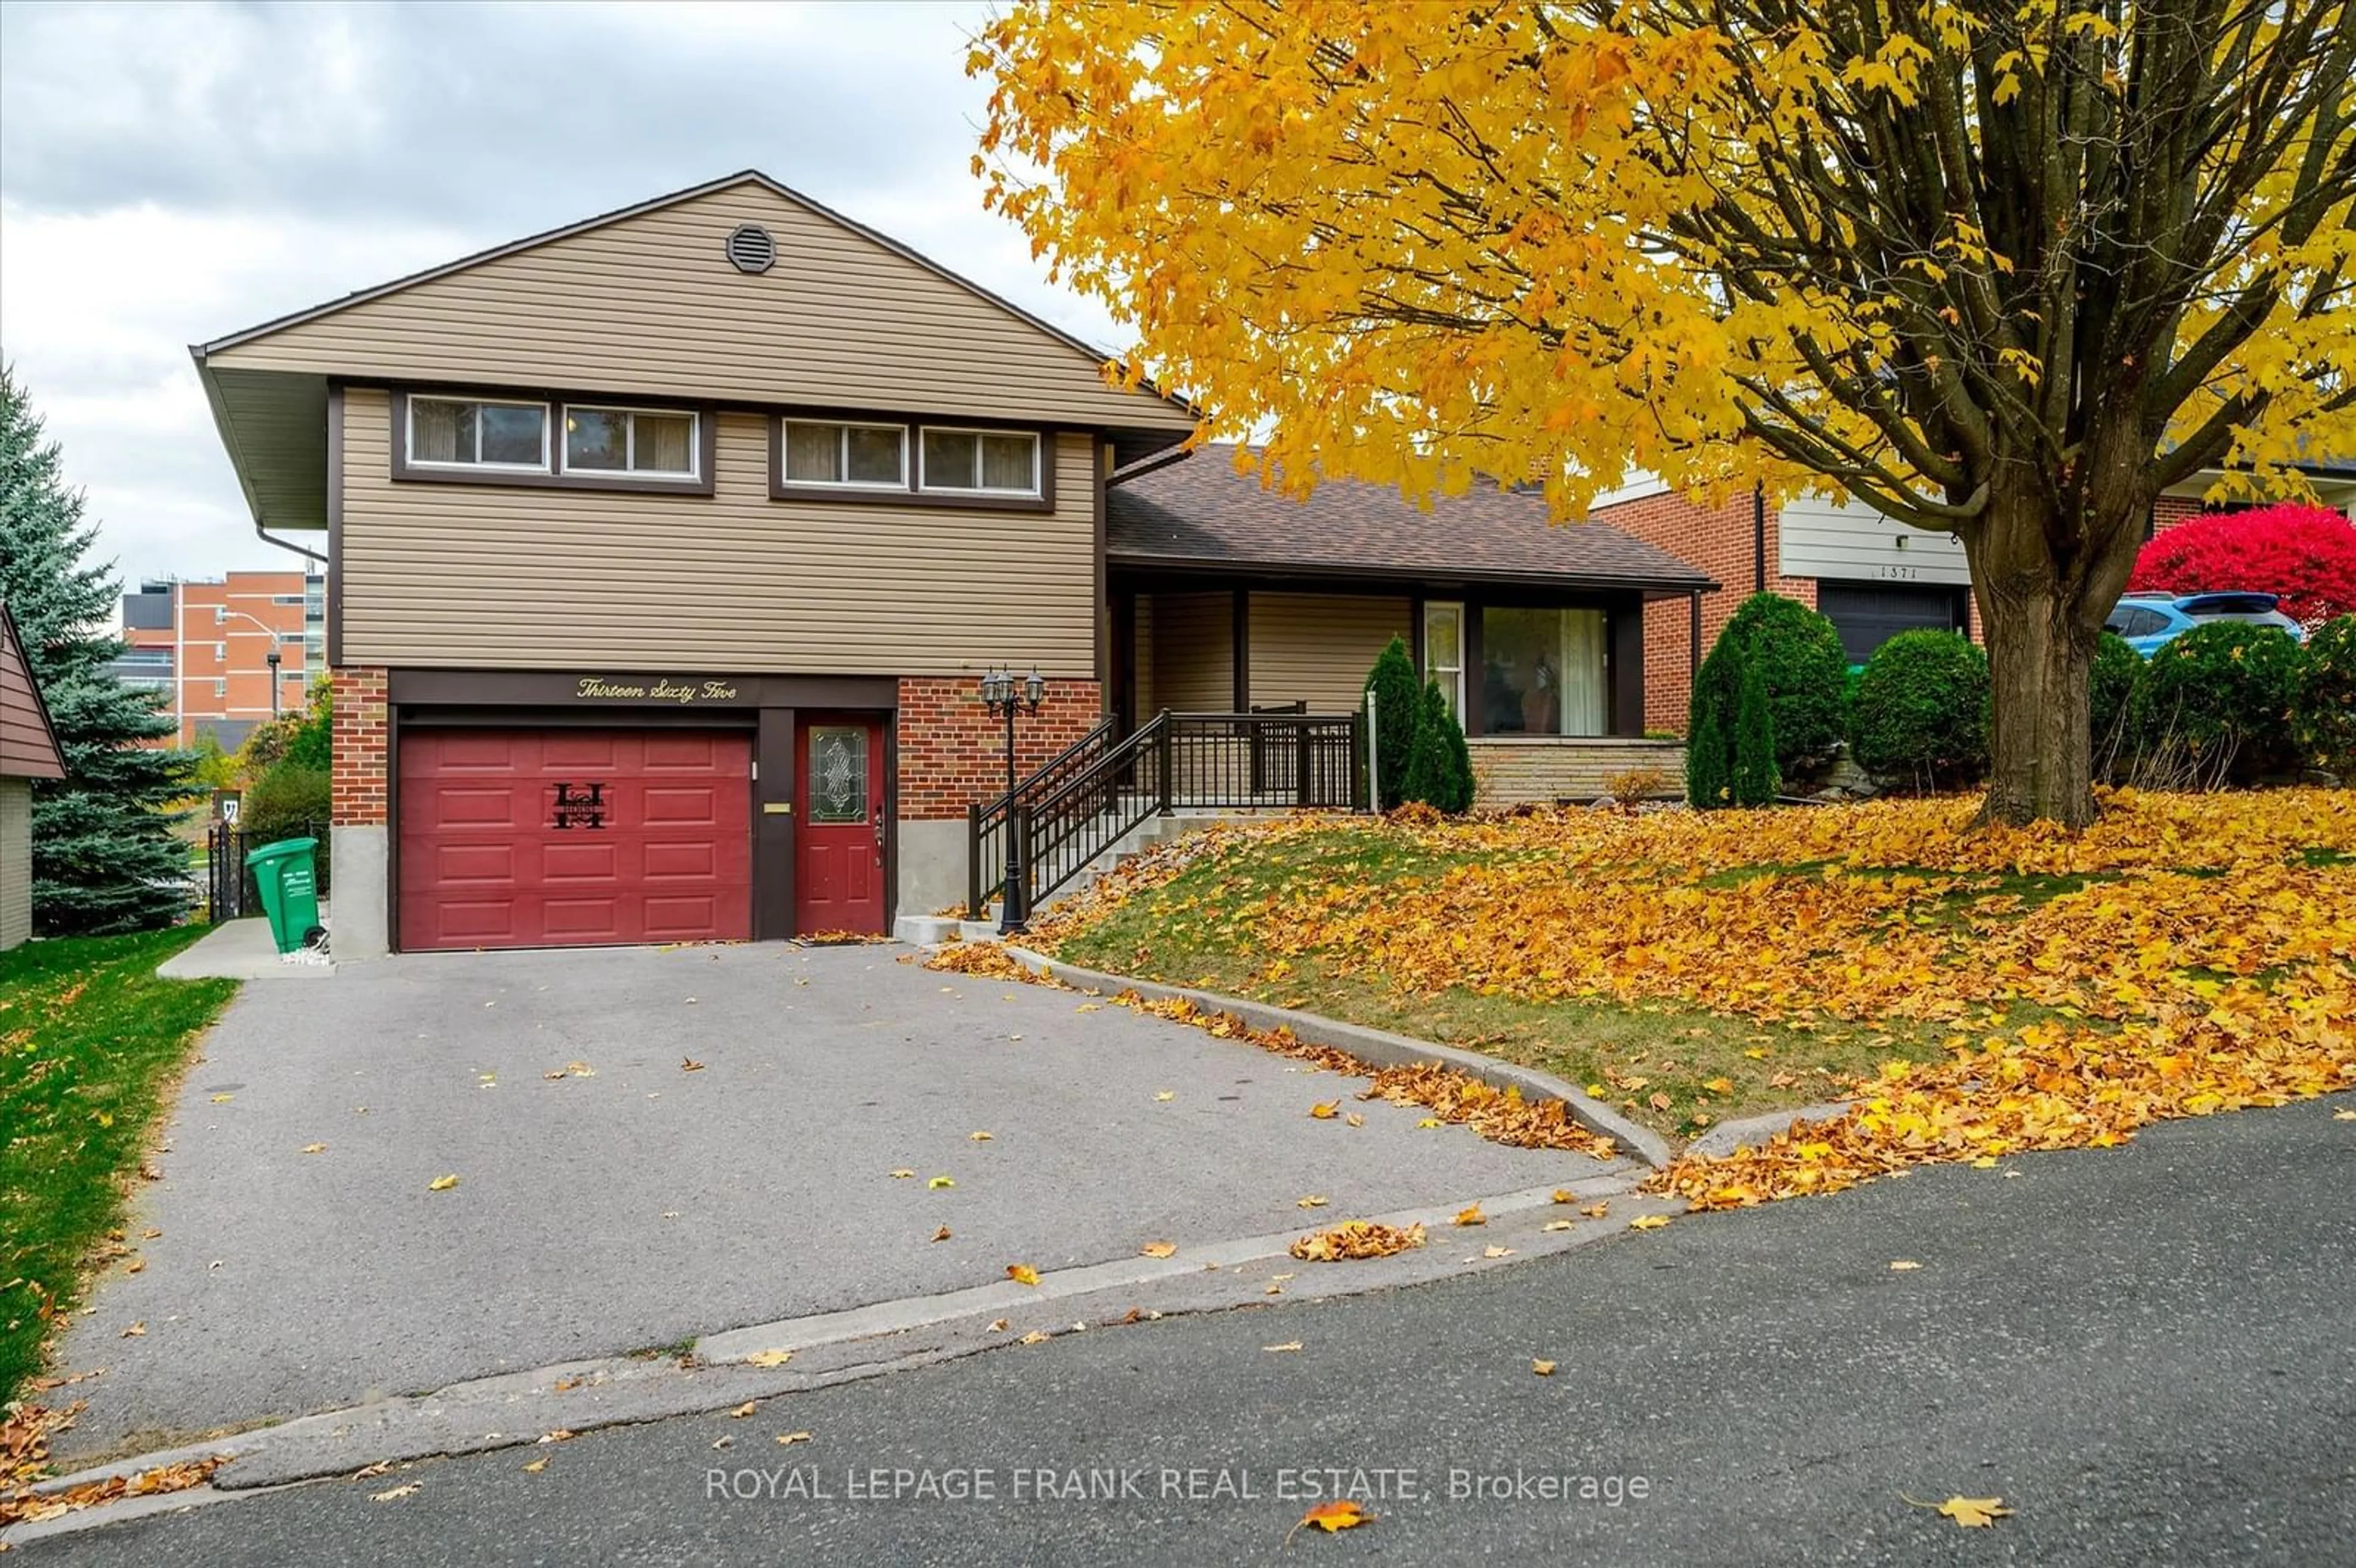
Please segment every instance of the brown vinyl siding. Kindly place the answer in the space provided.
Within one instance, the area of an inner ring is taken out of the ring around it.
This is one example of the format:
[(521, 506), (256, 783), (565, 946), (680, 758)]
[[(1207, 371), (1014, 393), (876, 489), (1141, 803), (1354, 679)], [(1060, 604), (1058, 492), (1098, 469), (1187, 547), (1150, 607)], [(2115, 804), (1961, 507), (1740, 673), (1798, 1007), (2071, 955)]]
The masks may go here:
[(1230, 712), (1234, 710), (1233, 594), (1219, 592), (1160, 594), (1153, 596), (1153, 692), (1156, 707), (1181, 712)]
[[(216, 374), (262, 369), (395, 380), (600, 390), (639, 397), (751, 401), (1191, 430), (1193, 420), (1171, 404), (1108, 386), (1087, 356), (947, 277), (750, 180), (507, 254), (215, 351), (207, 362)], [(767, 228), (777, 243), (776, 265), (757, 276), (738, 272), (722, 254), (728, 233), (746, 222)]]
[(1153, 596), (1141, 593), (1135, 600), (1135, 643), (1134, 660), (1136, 692), (1136, 717), (1141, 723), (1161, 710), (1155, 680)]
[(27, 658), (16, 639), (15, 624), (0, 606), (0, 776), (21, 778), (62, 778), (63, 765), (44, 705), (35, 687)]
[(1359, 709), (1365, 677), (1391, 636), (1411, 636), (1411, 603), (1408, 598), (1264, 592), (1255, 591), (1250, 596), (1248, 678), (1253, 706), (1275, 706), (1304, 700), (1312, 713), (1348, 713)]
[(344, 396), (341, 658), (351, 665), (590, 670), (601, 665), (659, 669), (948, 676), (1005, 662), (1062, 678), (1093, 675), (1097, 613), (1090, 437), (1070, 432), (1054, 439), (1056, 509), (1042, 513), (771, 501), (767, 421), (756, 413), (722, 412), (717, 424), (716, 494), (710, 497), (394, 482), (391, 476), (391, 410), (385, 391), (354, 387)]
[(31, 867), (30, 832), (30, 781), (14, 777), (0, 777), (0, 952), (16, 947), (29, 939)]

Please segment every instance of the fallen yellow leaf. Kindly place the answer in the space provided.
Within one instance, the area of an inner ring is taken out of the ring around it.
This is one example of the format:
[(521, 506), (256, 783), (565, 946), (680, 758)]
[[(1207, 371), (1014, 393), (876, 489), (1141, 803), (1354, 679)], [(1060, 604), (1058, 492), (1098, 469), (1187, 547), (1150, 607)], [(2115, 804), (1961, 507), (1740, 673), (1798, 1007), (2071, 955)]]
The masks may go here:
[(1988, 1169), (1996, 1168), (1999, 1162), (1998, 1157), (1992, 1156), (1982, 1156), (1974, 1159), (1970, 1163), (1973, 1169)]
[(2334, 1121), (2356, 1121), (2356, 1109), (2336, 1111), (2333, 1115)]
[(1320, 1195), (1307, 1195), (1297, 1200), (1296, 1206), (1302, 1209), (1313, 1209), (1326, 1206), (1329, 1200), (1326, 1197)]
[(1702, 1086), (1714, 1093), (1724, 1094), (1731, 1093), (1735, 1087), (1731, 1080), (1723, 1076), (1719, 1076), (1707, 1081)]
[(1477, 1202), (1459, 1211), (1451, 1221), (1454, 1225), (1466, 1227), (1484, 1225), (1488, 1221)]
[(543, 1456), (521, 1466), (523, 1472), (536, 1474), (543, 1472), (548, 1467), (549, 1460), (547, 1456)]
[(429, 1182), (429, 1191), (442, 1191), (451, 1189), (460, 1183), (460, 1177), (455, 1174), (449, 1174), (435, 1179)]
[(1895, 1272), (1912, 1271), (1920, 1269), (1922, 1265), (1919, 1262), (1911, 1260), (1895, 1260), (1889, 1264), (1890, 1270)]
[(1297, 1352), (1302, 1349), (1302, 1341), (1297, 1340), (1263, 1346), (1263, 1352), (1277, 1353)]
[(1641, 1216), (1630, 1221), (1630, 1228), (1639, 1230), (1653, 1230), (1665, 1227), (1670, 1222), (1669, 1216), (1655, 1213)]
[(1002, 1332), (1008, 1330), (1011, 1321), (1003, 1317), (993, 1321), (987, 1326), (987, 1331), (993, 1332)]
[(327, 1152), (328, 1146), (324, 1143), (316, 1142), (304, 1147), (299, 1152), (305, 1155), (315, 1155)]
[(1343, 1499), (1322, 1503), (1311, 1509), (1287, 1533), (1288, 1543), (1292, 1533), (1304, 1526), (1333, 1533), (1364, 1525), (1379, 1517), (1367, 1512), (1356, 1501)]
[(1441, 1127), (1446, 1125), (1438, 1117), (1427, 1116), (1419, 1120), (1416, 1125), (1419, 1129), (1433, 1129)]
[(1035, 1287), (1039, 1283), (1040, 1277), (1035, 1268), (1026, 1264), (1013, 1264), (1006, 1266), (1006, 1275), (1016, 1283)]
[(1557, 1369), (1557, 1362), (1551, 1360), (1540, 1359), (1533, 1359), (1532, 1370), (1535, 1374), (1540, 1376), (1552, 1376)]
[(232, 1093), (218, 1093), (209, 1096), (212, 1104), (225, 1104), (230, 1102), (234, 1097)]
[(813, 1434), (806, 1429), (777, 1435), (774, 1440), (777, 1445), (790, 1445), (813, 1440)]
[(957, 1182), (951, 1178), (945, 1175), (937, 1175), (926, 1181), (928, 1189), (943, 1189), (955, 1188)]
[(916, 1173), (913, 1168), (901, 1168), (891, 1170), (888, 1174), (892, 1179), (913, 1179)]
[(1551, 1202), (1558, 1204), (1569, 1204), (1576, 1201), (1575, 1195), (1566, 1189), (1556, 1189), (1551, 1195)]
[(146, 1331), (145, 1323), (142, 1320), (134, 1322), (123, 1329), (119, 1337), (127, 1338), (145, 1337)]
[(1970, 1499), (1956, 1496), (1937, 1506), (1936, 1511), (1965, 1528), (1979, 1528), (1991, 1526), (1996, 1519), (2013, 1515), (2016, 1510), (2003, 1506), (2001, 1498)]
[(1493, 1244), (1484, 1248), (1483, 1257), (1490, 1259), (1496, 1259), (1514, 1255), (1515, 1250), (1502, 1245)]
[(1569, 1220), (1554, 1220), (1547, 1222), (1542, 1229), (1547, 1232), (1560, 1232), (1575, 1228), (1575, 1221)]
[(946, 1225), (941, 1225), (930, 1239), (934, 1243), (939, 1243), (952, 1239), (952, 1231)]
[(683, 1058), (681, 1063), (681, 1071), (690, 1072), (704, 1071), (707, 1063), (689, 1058)]
[(1052, 1336), (1042, 1330), (1033, 1330), (1020, 1337), (1016, 1342), (1025, 1346), (1046, 1342)]
[(1352, 1112), (1345, 1115), (1344, 1119), (1346, 1125), (1353, 1127), (1362, 1127), (1365, 1124), (1365, 1119), (1362, 1114)]
[(1154, 1099), (1158, 1102), (1167, 1102), (1174, 1100), (1175, 1096), (1174, 1092), (1165, 1090), (1155, 1093)]
[(785, 1365), (793, 1358), (792, 1350), (773, 1349), (760, 1351), (745, 1358), (746, 1365), (764, 1368), (774, 1368)]
[(547, 1432), (538, 1439), (539, 1443), (544, 1445), (561, 1444), (572, 1440), (576, 1435), (572, 1429), (558, 1428)]
[(1172, 1257), (1177, 1250), (1176, 1244), (1167, 1242), (1154, 1242), (1144, 1244), (1141, 1249), (1141, 1255), (1159, 1259)]
[(992, 1141), (993, 1136), (990, 1131), (979, 1130), (969, 1135), (969, 1141), (980, 1142)]
[(1333, 1119), (1338, 1113), (1339, 1102), (1314, 1103), (1307, 1113), (1312, 1119)]
[(755, 1413), (757, 1407), (757, 1401), (748, 1401), (726, 1413), (733, 1418), (737, 1419), (748, 1418)]
[(124, 1271), (126, 1275), (136, 1275), (145, 1271), (146, 1263), (144, 1257), (134, 1257), (125, 1266)]
[(422, 1483), (412, 1482), (380, 1492), (370, 1494), (371, 1502), (385, 1503), (404, 1499), (417, 1492)]
[(1609, 1211), (1609, 1200), (1601, 1200), (1582, 1208), (1580, 1211), (1585, 1217), (1598, 1219), (1606, 1217)]

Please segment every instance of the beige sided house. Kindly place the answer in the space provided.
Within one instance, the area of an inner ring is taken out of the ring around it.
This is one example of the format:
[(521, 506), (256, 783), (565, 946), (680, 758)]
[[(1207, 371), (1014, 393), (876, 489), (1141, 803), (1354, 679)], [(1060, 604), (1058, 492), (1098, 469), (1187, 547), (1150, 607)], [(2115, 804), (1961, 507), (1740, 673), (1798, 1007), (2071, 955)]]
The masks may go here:
[[(509, 245), (195, 347), (199, 374), (259, 528), (325, 534), (335, 732), (334, 905), (337, 952), (725, 939), (876, 930), (999, 888), (1009, 837), (1021, 834), (1026, 891), (1070, 875), (1143, 808), (1352, 804), (1357, 798), (1355, 686), (1385, 637), (1405, 630), (1427, 644), (1446, 603), (1462, 606), (1457, 667), (1479, 668), (1478, 596), (1506, 609), (1548, 594), (1535, 560), (1493, 582), (1402, 560), (1385, 574), (1334, 575), (1269, 543), (1252, 558), (1108, 548), (1108, 519), (1194, 472), (1183, 507), (1269, 506), (1221, 454), (1173, 463), (1195, 418), (1166, 397), (1107, 383), (1099, 354), (890, 240), (750, 172)], [(1666, 555), (1627, 541), (1642, 569), (1551, 587), (1602, 616), (1512, 631), (1570, 674), (1563, 699), (1526, 710), (1599, 735), (1641, 733), (1641, 603), (1709, 586)], [(980, 700), (979, 677), (994, 667), (1043, 677), (1042, 701), (1016, 717), (1018, 791), (1005, 796), (1004, 721)]]
[(31, 781), (64, 777), (63, 763), (49, 716), (16, 624), (4, 602), (0, 603), (0, 952), (22, 944), (31, 935)]

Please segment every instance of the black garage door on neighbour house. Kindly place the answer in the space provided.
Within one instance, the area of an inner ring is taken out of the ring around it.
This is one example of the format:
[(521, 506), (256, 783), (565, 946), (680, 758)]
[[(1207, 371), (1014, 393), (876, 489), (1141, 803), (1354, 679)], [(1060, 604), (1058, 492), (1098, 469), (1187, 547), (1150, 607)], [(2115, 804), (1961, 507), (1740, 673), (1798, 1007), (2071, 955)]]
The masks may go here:
[(1836, 625), (1849, 664), (1861, 666), (1878, 646), (1901, 632), (1920, 629), (1966, 631), (1968, 589), (1959, 586), (1929, 586), (1857, 582), (1819, 581), (1817, 609)]

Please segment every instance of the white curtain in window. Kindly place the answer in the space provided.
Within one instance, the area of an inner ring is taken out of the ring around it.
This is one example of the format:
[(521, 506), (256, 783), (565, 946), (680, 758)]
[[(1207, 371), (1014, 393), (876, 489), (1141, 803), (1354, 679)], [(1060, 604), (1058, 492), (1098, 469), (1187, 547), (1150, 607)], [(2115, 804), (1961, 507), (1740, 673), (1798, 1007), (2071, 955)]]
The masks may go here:
[[(454, 402), (415, 399), (410, 403), (411, 427), (410, 461), (445, 463), (474, 460), (471, 406)], [(466, 451), (459, 450), (462, 429), (466, 438)]]
[(841, 467), (842, 426), (828, 424), (787, 423), (787, 427), (786, 476), (792, 481), (829, 483), (840, 481), (842, 476)]
[(639, 414), (634, 418), (634, 465), (639, 470), (658, 473), (684, 474), (692, 470), (690, 449), (694, 422), (691, 416)]
[(989, 489), (1029, 491), (1034, 487), (1033, 462), (1036, 438), (1027, 435), (1003, 436), (986, 436), (981, 441), (982, 486)]
[(1560, 734), (1575, 736), (1601, 735), (1604, 732), (1606, 707), (1604, 677), (1605, 617), (1602, 611), (1574, 609), (1562, 611), (1562, 676)]

